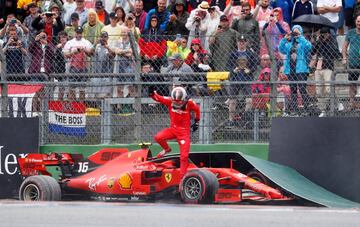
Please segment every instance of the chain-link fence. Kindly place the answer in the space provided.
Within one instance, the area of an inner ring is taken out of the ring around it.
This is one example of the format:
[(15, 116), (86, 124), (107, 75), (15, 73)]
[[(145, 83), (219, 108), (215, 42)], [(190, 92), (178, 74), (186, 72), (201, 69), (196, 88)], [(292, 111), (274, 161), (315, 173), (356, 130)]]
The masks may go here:
[(76, 32), (71, 40), (64, 33), (50, 39), (40, 32), (30, 43), (29, 39), (10, 34), (6, 37), (1, 52), (1, 117), (29, 117), (38, 116), (40, 120), (41, 144), (54, 143), (88, 144), (107, 143), (131, 143), (141, 141), (152, 141), (156, 132), (169, 125), (168, 109), (148, 97), (148, 88), (154, 86), (159, 94), (168, 96), (173, 86), (183, 85), (188, 93), (201, 107), (201, 118), (200, 129), (191, 136), (194, 143), (241, 142), (268, 142), (272, 117), (321, 116), (358, 116), (357, 95), (357, 81), (360, 69), (356, 64), (360, 48), (350, 42), (349, 61), (345, 62), (340, 53), (342, 36), (337, 39), (329, 34), (319, 34), (308, 37), (288, 37), (284, 39), (275, 35), (266, 35), (257, 40), (251, 35), (231, 31), (220, 35), (197, 37), (166, 36), (156, 33), (151, 33), (140, 36), (132, 33), (111, 37), (106, 32), (92, 39)]

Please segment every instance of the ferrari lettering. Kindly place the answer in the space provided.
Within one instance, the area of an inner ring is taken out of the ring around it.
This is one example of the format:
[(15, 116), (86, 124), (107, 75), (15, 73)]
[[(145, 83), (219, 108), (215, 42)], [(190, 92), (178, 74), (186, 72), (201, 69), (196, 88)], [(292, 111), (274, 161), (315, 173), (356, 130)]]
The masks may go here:
[(90, 190), (95, 191), (96, 191), (97, 186), (98, 186), (104, 181), (107, 179), (106, 175), (103, 175), (97, 179), (94, 177), (88, 179), (84, 182), (88, 183), (88, 186)]

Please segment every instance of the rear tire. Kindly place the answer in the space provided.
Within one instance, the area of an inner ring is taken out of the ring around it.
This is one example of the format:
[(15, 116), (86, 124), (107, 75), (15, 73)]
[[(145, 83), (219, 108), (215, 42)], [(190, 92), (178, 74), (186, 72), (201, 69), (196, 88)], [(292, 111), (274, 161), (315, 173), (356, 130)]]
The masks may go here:
[(185, 174), (183, 178), (180, 183), (180, 194), (183, 202), (186, 203), (196, 204), (201, 203), (201, 204), (214, 203), (215, 195), (219, 187), (219, 184), (216, 176), (211, 172), (207, 170), (195, 169), (197, 170), (191, 170)]
[(49, 176), (39, 175), (35, 176), (31, 176), (25, 179), (21, 185), (20, 188), (19, 192), (19, 196), (20, 200), (29, 201), (57, 201), (61, 200), (62, 192), (61, 194), (61, 189), (59, 183), (53, 178)]

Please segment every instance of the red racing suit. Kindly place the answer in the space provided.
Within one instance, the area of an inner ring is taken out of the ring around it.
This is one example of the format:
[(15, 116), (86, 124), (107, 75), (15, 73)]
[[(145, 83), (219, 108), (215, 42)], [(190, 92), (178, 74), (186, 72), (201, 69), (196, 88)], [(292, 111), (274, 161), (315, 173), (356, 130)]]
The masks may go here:
[(180, 170), (182, 175), (185, 174), (188, 167), (188, 159), (190, 148), (190, 143), (191, 113), (193, 110), (195, 113), (195, 120), (198, 121), (200, 120), (200, 108), (193, 100), (189, 99), (182, 109), (177, 109), (173, 108), (171, 98), (162, 96), (155, 92), (151, 97), (156, 101), (167, 106), (169, 111), (170, 119), (170, 127), (162, 130), (155, 135), (154, 140), (166, 151), (170, 150), (167, 140), (177, 139), (180, 149)]

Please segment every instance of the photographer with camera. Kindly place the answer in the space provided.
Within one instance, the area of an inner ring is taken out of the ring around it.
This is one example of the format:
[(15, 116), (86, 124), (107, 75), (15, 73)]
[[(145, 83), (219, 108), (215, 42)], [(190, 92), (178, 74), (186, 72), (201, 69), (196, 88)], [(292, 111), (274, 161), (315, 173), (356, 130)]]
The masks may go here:
[[(280, 41), (279, 48), (280, 53), (286, 55), (284, 62), (284, 74), (287, 75), (289, 81), (304, 81), (304, 83), (291, 83), (290, 86), (291, 92), (290, 107), (290, 115), (295, 116), (299, 114), (304, 115), (308, 114), (309, 100), (309, 96), (306, 88), (307, 84), (306, 83), (309, 72), (308, 59), (312, 48), (312, 44), (303, 36), (303, 30), (300, 25), (296, 25), (292, 27), (292, 32), (285, 35), (285, 37)], [(304, 108), (304, 111), (300, 111), (297, 104), (297, 93), (298, 89), (301, 94)]]
[(189, 47), (192, 41), (192, 40), (196, 38), (200, 38), (202, 44), (205, 44), (206, 40), (207, 24), (209, 23), (210, 17), (208, 10), (210, 8), (209, 4), (205, 1), (204, 1), (199, 4), (197, 8), (192, 11), (185, 25), (188, 30), (190, 31), (189, 35), (188, 44)]
[(55, 48), (53, 44), (48, 42), (46, 33), (44, 31), (40, 31), (35, 37), (35, 39), (29, 46), (29, 52), (31, 60), (30, 67), (29, 65), (28, 73), (32, 74), (37, 73), (52, 73), (53, 71), (53, 66), (52, 61), (54, 57), (54, 54)]
[(51, 12), (48, 11), (41, 14), (33, 21), (32, 26), (32, 27), (38, 31), (42, 30), (46, 33), (47, 37), (49, 43), (53, 43), (54, 45), (57, 43), (57, 39), (58, 33), (64, 30), (64, 25), (62, 22), (61, 18), (58, 14)]
[(233, 21), (231, 28), (238, 32), (241, 36), (242, 35), (246, 36), (249, 40), (250, 41), (248, 47), (253, 50), (256, 54), (259, 54), (260, 40), (260, 34), (259, 25), (258, 21), (254, 19), (251, 13), (251, 8), (249, 3), (246, 2), (242, 4), (242, 8), (240, 18)]
[(229, 19), (231, 25), (234, 19), (240, 19), (242, 10), (242, 6), (243, 2), (246, 2), (246, 0), (231, 0), (230, 3), (231, 4), (228, 4), (224, 11), (224, 15), (226, 15)]
[[(24, 44), (21, 40), (18, 35), (15, 27), (10, 27), (7, 33), (6, 41), (3, 45), (3, 51), (5, 55), (6, 59), (6, 72), (10, 74), (26, 73), (25, 72), (25, 67), (24, 56), (26, 56), (27, 52), (27, 51), (24, 46)], [(9, 78), (9, 80), (14, 81), (14, 80), (21, 81), (24, 79), (14, 78)]]
[(15, 29), (18, 37), (24, 42), (25, 45), (26, 37), (23, 35), (29, 33), (29, 29), (25, 26), (17, 19), (15, 18), (15, 14), (9, 14), (7, 17), (6, 23), (4, 27), (0, 30), (0, 37), (4, 37), (5, 35), (5, 40), (4, 40), (6, 43), (6, 38), (5, 34), (7, 34), (9, 30)]

